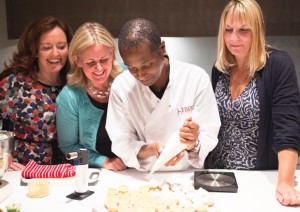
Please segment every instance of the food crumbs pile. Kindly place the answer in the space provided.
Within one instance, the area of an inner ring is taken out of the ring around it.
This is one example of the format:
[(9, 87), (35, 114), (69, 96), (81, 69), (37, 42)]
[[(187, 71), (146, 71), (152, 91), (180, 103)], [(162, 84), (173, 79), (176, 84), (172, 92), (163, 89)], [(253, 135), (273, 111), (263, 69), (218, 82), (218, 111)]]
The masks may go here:
[(194, 189), (194, 187), (185, 187), (179, 184), (165, 182), (161, 185), (157, 186), (141, 186), (135, 190), (129, 189), (126, 185), (122, 185), (117, 188), (109, 188), (107, 192), (106, 199), (104, 205), (106, 209), (110, 212), (141, 212), (139, 211), (148, 212), (180, 212), (209, 212), (214, 203), (213, 197), (205, 190), (201, 188), (197, 190)]

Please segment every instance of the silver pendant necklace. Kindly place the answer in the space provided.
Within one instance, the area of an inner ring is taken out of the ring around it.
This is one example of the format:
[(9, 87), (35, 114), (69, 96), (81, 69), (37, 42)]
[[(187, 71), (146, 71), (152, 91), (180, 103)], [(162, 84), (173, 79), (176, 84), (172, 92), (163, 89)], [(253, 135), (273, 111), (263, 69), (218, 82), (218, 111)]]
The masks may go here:
[(107, 89), (107, 91), (99, 91), (90, 83), (88, 83), (88, 88), (92, 93), (93, 94), (98, 98), (102, 100), (103, 99), (107, 98), (108, 97), (110, 93), (111, 85), (112, 84), (110, 81)]

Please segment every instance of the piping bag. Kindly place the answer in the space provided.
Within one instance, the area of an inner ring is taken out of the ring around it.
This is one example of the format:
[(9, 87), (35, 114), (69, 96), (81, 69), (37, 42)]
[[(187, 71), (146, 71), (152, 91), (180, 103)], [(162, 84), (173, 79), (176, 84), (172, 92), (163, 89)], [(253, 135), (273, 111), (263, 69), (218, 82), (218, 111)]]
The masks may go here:
[[(157, 159), (150, 172), (150, 174), (152, 174), (160, 168), (172, 158), (178, 154), (185, 149), (187, 145), (180, 142), (179, 131), (176, 131), (171, 135), (163, 149), (163, 150)], [(192, 120), (198, 123), (199, 126), (200, 113), (196, 110), (193, 110), (192, 113)]]

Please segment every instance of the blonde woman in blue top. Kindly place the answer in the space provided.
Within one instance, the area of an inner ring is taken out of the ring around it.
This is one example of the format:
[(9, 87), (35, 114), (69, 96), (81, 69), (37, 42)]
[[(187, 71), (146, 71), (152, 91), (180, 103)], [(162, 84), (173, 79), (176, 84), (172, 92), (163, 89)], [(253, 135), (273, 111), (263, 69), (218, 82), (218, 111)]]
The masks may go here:
[(108, 100), (111, 84), (116, 76), (122, 71), (115, 60), (115, 45), (112, 36), (102, 24), (87, 22), (80, 26), (75, 33), (69, 48), (69, 57), (71, 68), (70, 72), (67, 76), (67, 84), (63, 89), (57, 99), (57, 120), (58, 138), (59, 146), (64, 153), (72, 152), (80, 148), (85, 148), (90, 151), (89, 158), (89, 166), (92, 167), (110, 169), (116, 171), (122, 170), (126, 168), (122, 160), (111, 151), (111, 142), (107, 134), (105, 127)]

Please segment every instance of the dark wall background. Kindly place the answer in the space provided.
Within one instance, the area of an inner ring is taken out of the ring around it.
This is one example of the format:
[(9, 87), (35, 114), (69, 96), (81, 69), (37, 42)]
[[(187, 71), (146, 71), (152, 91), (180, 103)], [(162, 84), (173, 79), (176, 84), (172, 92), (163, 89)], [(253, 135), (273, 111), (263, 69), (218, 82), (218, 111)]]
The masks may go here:
[[(8, 31), (8, 39), (17, 39), (25, 28), (28, 23), (34, 19), (47, 15), (55, 16), (68, 22), (74, 30), (81, 24), (87, 21), (96, 21), (101, 23), (109, 29), (115, 38), (117, 37), (121, 26), (128, 20), (135, 17), (143, 17), (151, 20), (157, 25), (163, 37), (208, 37), (217, 35), (218, 25), (222, 10), (228, 1), (226, 0), (6, 0), (7, 27)], [(261, 6), (264, 14), (266, 23), (268, 36), (289, 36), (300, 35), (300, 0), (257, 0)]]

